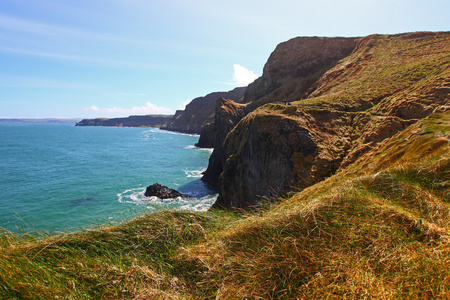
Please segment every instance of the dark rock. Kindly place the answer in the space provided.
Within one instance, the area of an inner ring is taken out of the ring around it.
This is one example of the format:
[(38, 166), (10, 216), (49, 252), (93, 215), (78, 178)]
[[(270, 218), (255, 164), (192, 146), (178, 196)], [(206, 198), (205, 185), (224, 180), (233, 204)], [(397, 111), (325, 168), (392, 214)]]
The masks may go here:
[(195, 98), (186, 106), (185, 110), (177, 111), (175, 115), (165, 124), (160, 129), (187, 133), (193, 133), (200, 134), (202, 129), (205, 125), (214, 121), (214, 117), (217, 99), (222, 98), (230, 99), (239, 102), (243, 99), (246, 87), (239, 87), (227, 92), (214, 92), (202, 97)]
[(148, 197), (155, 196), (161, 199), (177, 198), (178, 197), (189, 198), (189, 196), (184, 194), (182, 194), (175, 190), (162, 185), (158, 183), (154, 183), (154, 184), (147, 187), (146, 189), (145, 196)]
[(222, 166), (223, 156), (223, 142), (228, 134), (245, 115), (244, 109), (246, 105), (239, 104), (231, 100), (221, 98), (218, 99), (215, 114), (215, 119), (213, 131), (214, 133), (214, 150), (210, 158), (208, 167), (203, 176), (202, 180), (213, 186), (218, 187), (219, 185), (219, 177), (223, 170)]
[(214, 123), (209, 123), (207, 124), (206, 124), (202, 127), (198, 143), (195, 144), (196, 147), (205, 148), (214, 148), (215, 137), (216, 133)]

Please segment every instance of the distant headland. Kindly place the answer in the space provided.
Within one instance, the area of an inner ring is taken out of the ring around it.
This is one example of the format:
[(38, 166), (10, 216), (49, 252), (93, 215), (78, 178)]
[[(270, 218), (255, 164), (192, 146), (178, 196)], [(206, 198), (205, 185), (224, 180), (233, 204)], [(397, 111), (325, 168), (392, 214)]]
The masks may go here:
[(173, 115), (137, 115), (121, 118), (102, 118), (88, 119), (84, 119), (76, 123), (76, 126), (102, 126), (125, 127), (160, 127), (171, 119)]

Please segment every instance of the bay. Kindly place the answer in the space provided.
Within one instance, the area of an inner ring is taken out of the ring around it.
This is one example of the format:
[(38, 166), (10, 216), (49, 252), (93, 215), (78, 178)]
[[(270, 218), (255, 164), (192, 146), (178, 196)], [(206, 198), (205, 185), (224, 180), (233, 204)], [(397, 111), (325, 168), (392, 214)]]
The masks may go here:
[[(76, 127), (71, 124), (0, 124), (0, 227), (10, 231), (29, 230), (56, 232), (77, 230), (98, 225), (120, 222), (134, 217), (145, 212), (152, 212), (162, 209), (171, 208), (204, 211), (210, 207), (217, 197), (217, 191), (201, 181), (201, 172), (206, 169), (211, 150), (193, 147), (199, 136), (174, 133), (153, 128), (105, 127)], [(148, 198), (144, 196), (145, 187), (157, 182), (175, 189), (188, 195), (192, 198), (161, 200), (155, 197)]]

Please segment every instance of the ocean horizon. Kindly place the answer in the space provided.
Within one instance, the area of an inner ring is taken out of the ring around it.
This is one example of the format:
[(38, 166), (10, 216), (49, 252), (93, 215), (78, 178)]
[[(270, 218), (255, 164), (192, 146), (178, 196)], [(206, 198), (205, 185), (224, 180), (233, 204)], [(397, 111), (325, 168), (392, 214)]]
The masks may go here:
[[(201, 181), (202, 172), (206, 170), (211, 149), (203, 149), (193, 146), (198, 140), (198, 135), (183, 134), (151, 128), (115, 127), (77, 127), (72, 124), (7, 124), (0, 124), (0, 227), (9, 231), (43, 231), (52, 233), (74, 231), (126, 221), (144, 213), (150, 213), (163, 209), (179, 209), (205, 211), (213, 204), (217, 197), (217, 191), (205, 183)], [(154, 183), (161, 183), (191, 197), (162, 200), (155, 197), (144, 197), (145, 188)]]

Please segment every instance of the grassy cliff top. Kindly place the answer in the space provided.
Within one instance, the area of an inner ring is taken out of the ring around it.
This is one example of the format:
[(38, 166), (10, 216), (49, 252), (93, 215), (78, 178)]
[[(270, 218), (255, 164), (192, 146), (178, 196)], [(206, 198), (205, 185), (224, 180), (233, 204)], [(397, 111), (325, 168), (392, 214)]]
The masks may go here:
[(353, 53), (341, 61), (321, 77), (314, 87), (314, 91), (310, 94), (307, 100), (303, 100), (299, 103), (306, 105), (311, 105), (357, 111), (365, 110), (376, 105), (383, 99), (393, 95), (411, 86), (418, 85), (431, 76), (440, 76), (447, 77), (450, 66), (450, 32), (436, 33), (421, 32), (398, 35), (373, 35), (360, 39)]

